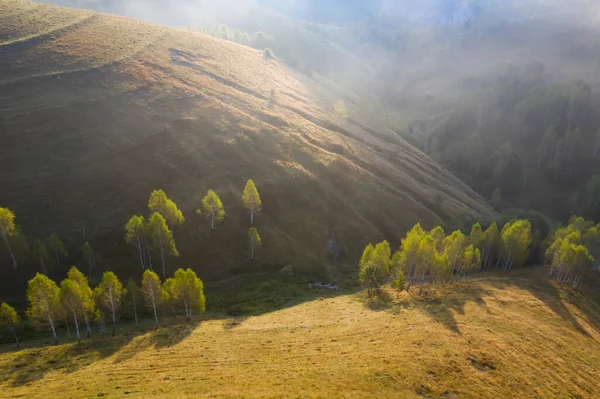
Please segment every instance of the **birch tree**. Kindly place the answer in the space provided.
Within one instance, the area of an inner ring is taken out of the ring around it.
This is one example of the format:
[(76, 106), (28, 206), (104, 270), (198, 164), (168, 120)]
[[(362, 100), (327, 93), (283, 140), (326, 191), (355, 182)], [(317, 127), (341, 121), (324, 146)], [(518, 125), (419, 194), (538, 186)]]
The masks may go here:
[(179, 256), (171, 231), (168, 227), (165, 220), (161, 214), (156, 212), (151, 215), (149, 222), (149, 227), (151, 232), (154, 245), (160, 252), (164, 279), (166, 276), (166, 271), (165, 254), (169, 254), (175, 256)]
[(190, 320), (192, 316), (192, 312), (196, 310), (203, 313), (205, 310), (206, 303), (204, 294), (203, 283), (197, 276), (193, 270), (188, 268), (187, 270), (179, 269), (174, 273), (174, 283), (172, 289), (172, 294), (174, 299), (183, 303), (185, 311), (186, 320)]
[(82, 249), (82, 255), (88, 265), (89, 269), (88, 278), (91, 279), (92, 269), (95, 261), (96, 255), (95, 251), (94, 250), (89, 243), (89, 242), (86, 241)]
[(374, 246), (370, 243), (365, 249), (359, 263), (359, 282), (362, 284), (366, 284), (368, 288), (368, 294), (371, 299), (375, 291), (380, 295), (380, 288), (389, 274), (392, 266), (391, 253), (390, 245), (386, 240)]
[(244, 207), (250, 211), (250, 217), (251, 225), (253, 224), (254, 214), (260, 212), (262, 204), (258, 191), (252, 179), (249, 179), (246, 184), (242, 195), (242, 199)]
[(79, 287), (80, 300), (79, 304), (80, 308), (80, 315), (83, 316), (86, 327), (87, 337), (90, 338), (91, 334), (90, 319), (92, 319), (96, 309), (95, 310), (94, 294), (88, 283), (88, 278), (74, 266), (69, 270), (66, 278), (76, 283)]
[(451, 275), (452, 279), (459, 271), (466, 242), (466, 238), (463, 233), (459, 230), (455, 231), (444, 239), (444, 252), (448, 259), (450, 267)]
[(483, 266), (486, 270), (494, 260), (499, 260), (503, 245), (499, 230), (496, 223), (494, 222), (487, 228), (484, 234), (484, 245), (482, 255), (482, 260)]
[(35, 277), (28, 282), (27, 297), (29, 304), (26, 314), (27, 316), (37, 328), (49, 327), (53, 335), (55, 346), (58, 342), (56, 331), (56, 323), (59, 318), (61, 313), (60, 294), (60, 290), (56, 283), (43, 274), (37, 273)]
[(414, 279), (417, 261), (418, 261), (419, 249), (420, 241), (427, 235), (418, 222), (406, 235), (401, 241), (400, 248), (394, 255), (392, 262), (393, 271), (402, 270), (406, 278), (408, 278), (408, 287), (412, 286)]
[(138, 313), (138, 305), (142, 297), (140, 288), (136, 284), (132, 279), (129, 279), (126, 285), (126, 293), (123, 295), (127, 295), (129, 304), (131, 304), (134, 315), (135, 325), (136, 323), (136, 328), (139, 328)]
[(260, 236), (256, 228), (254, 227), (253, 227), (249, 230), (248, 235), (248, 239), (251, 249), (251, 255), (250, 259), (254, 259), (255, 248), (260, 248), (262, 244), (262, 241)]
[(155, 319), (156, 327), (158, 329), (159, 323), (157, 311), (157, 307), (161, 305), (163, 296), (161, 291), (163, 291), (161, 282), (159, 276), (151, 270), (144, 270), (143, 277), (141, 287), (141, 291), (145, 301), (147, 307), (152, 309)]
[(8, 238), (12, 236), (16, 229), (15, 222), (14, 224), (15, 217), (14, 213), (10, 210), (6, 208), (0, 207), (0, 234), (5, 243), (7, 250), (11, 257), (12, 261), (13, 268), (17, 268), (17, 262), (15, 257), (12, 251)]
[(33, 255), (36, 260), (40, 263), (41, 270), (44, 275), (47, 275), (47, 269), (46, 264), (51, 258), (47, 248), (44, 243), (40, 239), (35, 239), (33, 246)]
[(60, 266), (60, 258), (68, 258), (68, 253), (66, 249), (64, 244), (56, 234), (52, 234), (47, 238), (46, 242), (46, 246), (49, 251), (53, 254), (56, 261), (57, 266)]
[(225, 213), (223, 205), (218, 195), (212, 190), (208, 190), (207, 194), (205, 196), (202, 201), (202, 208), (196, 210), (197, 215), (202, 215), (211, 220), (211, 229), (215, 229), (215, 223), (224, 219)]
[(529, 220), (517, 220), (512, 222), (508, 222), (502, 229), (501, 236), (504, 246), (505, 256), (504, 264), (502, 269), (506, 274), (515, 265), (522, 265), (527, 258), (532, 240), (531, 223)]
[(20, 324), (21, 320), (18, 314), (15, 309), (6, 303), (2, 303), (0, 306), (0, 327), (4, 328), (8, 328), (13, 336), (16, 342), (16, 347), (20, 349), (20, 345), (18, 337), (16, 333), (16, 329)]
[(173, 230), (176, 225), (180, 225), (185, 221), (182, 213), (177, 206), (167, 195), (163, 190), (154, 190), (150, 196), (148, 206), (151, 212), (157, 212), (161, 214), (169, 224), (171, 230)]
[(144, 236), (145, 230), (144, 232), (145, 218), (142, 216), (137, 216), (133, 215), (127, 223), (125, 227), (126, 232), (125, 239), (125, 243), (132, 245), (138, 250), (139, 258), (142, 269), (145, 269), (144, 256), (144, 250), (143, 246)]
[(61, 282), (60, 289), (60, 297), (63, 307), (72, 317), (74, 323), (78, 342), (81, 342), (81, 338), (79, 324), (83, 317), (83, 300), (81, 288), (78, 283), (67, 278)]
[(116, 275), (112, 272), (105, 272), (99, 286), (94, 291), (96, 297), (102, 309), (103, 309), (110, 313), (112, 317), (112, 336), (115, 336), (116, 332), (116, 313), (121, 303), (123, 291), (123, 286)]

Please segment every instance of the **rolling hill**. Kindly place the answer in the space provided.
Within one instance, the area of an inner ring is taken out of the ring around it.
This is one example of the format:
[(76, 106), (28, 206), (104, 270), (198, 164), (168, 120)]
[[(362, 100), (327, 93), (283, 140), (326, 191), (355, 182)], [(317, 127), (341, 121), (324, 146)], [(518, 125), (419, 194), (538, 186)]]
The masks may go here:
[(193, 323), (174, 325), (154, 330), (149, 321), (139, 333), (131, 326), (120, 325), (117, 337), (93, 338), (79, 344), (63, 342), (57, 346), (45, 345), (43, 340), (25, 342), (20, 352), (7, 345), (0, 346), (0, 397), (44, 398), (51, 392), (59, 392), (63, 398), (105, 397), (109, 398), (134, 397), (320, 398), (570, 398), (593, 399), (600, 395), (597, 377), (600, 367), (600, 312), (596, 292), (587, 287), (575, 293), (546, 279), (547, 268), (530, 268), (505, 277), (479, 275), (471, 281), (442, 286), (420, 298), (405, 293), (388, 304), (367, 305), (366, 293), (331, 295), (315, 292), (304, 297), (305, 302), (254, 317), (231, 317), (213, 314)]
[[(186, 265), (200, 270), (202, 278), (217, 278), (235, 272), (291, 263), (301, 271), (327, 258), (327, 242), (333, 231), (344, 254), (351, 260), (366, 242), (386, 238), (396, 241), (417, 220), (428, 226), (457, 217), (493, 217), (492, 209), (466, 185), (391, 130), (371, 128), (356, 98), (324, 77), (303, 75), (253, 49), (204, 35), (80, 9), (72, 9), (21, 0), (1, 0), (0, 9), (0, 204), (15, 211), (18, 223), (29, 237), (44, 238), (54, 231), (66, 239), (76, 254), (84, 240), (90, 240), (102, 255), (102, 267), (134, 269), (135, 256), (122, 242), (123, 227), (130, 215), (147, 213), (146, 201), (152, 189), (163, 188), (185, 213), (186, 225), (174, 233), (182, 256), (169, 265)], [(239, 198), (246, 179), (253, 178), (263, 198), (263, 209), (256, 222), (265, 244), (255, 263), (249, 263), (245, 236), (250, 223)], [(216, 231), (211, 232), (206, 222), (194, 214), (202, 195), (211, 187), (222, 197), (228, 215)], [(350, 118), (339, 125), (332, 121), (333, 102), (342, 99), (346, 104)], [(3, 273), (11, 273), (3, 257)]]

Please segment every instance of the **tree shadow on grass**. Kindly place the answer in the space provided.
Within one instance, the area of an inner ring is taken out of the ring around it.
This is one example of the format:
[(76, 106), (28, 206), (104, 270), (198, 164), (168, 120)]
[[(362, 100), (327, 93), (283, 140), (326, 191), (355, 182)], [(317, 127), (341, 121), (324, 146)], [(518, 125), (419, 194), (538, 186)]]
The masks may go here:
[(494, 297), (493, 293), (479, 284), (473, 284), (471, 280), (459, 281), (452, 284), (447, 284), (432, 286), (426, 285), (423, 290), (422, 295), (418, 295), (419, 288), (414, 286), (407, 292), (402, 292), (399, 297), (387, 291), (382, 291), (383, 300), (370, 300), (365, 306), (374, 311), (386, 311), (399, 312), (404, 309), (416, 309), (426, 314), (435, 321), (443, 325), (449, 330), (457, 334), (462, 335), (454, 313), (465, 314), (465, 306), (469, 303), (475, 303), (481, 306), (486, 306), (485, 297)]
[[(110, 357), (116, 354), (115, 364), (131, 358), (141, 351), (151, 347), (159, 349), (174, 346), (189, 337), (194, 329), (200, 325), (200, 321), (192, 321), (187, 323), (177, 324), (178, 319), (166, 321), (172, 325), (164, 325), (154, 330), (150, 320), (144, 322), (141, 329), (136, 329), (131, 325), (126, 325), (118, 329), (116, 337), (95, 335), (90, 339), (83, 339), (80, 343), (72, 342), (53, 345), (47, 340), (26, 343), (11, 361), (0, 368), (0, 379), (4, 381), (11, 381), (11, 386), (21, 386), (44, 378), (45, 374), (52, 371), (60, 371), (66, 374), (72, 373), (93, 363)], [(5, 348), (5, 354), (16, 350)]]
[(516, 271), (515, 275), (509, 275), (505, 278), (490, 280), (489, 284), (500, 289), (504, 289), (510, 285), (527, 291), (565, 321), (582, 334), (589, 337), (589, 333), (565, 304), (566, 301), (579, 310), (594, 330), (600, 331), (600, 297), (597, 283), (592, 280), (587, 284), (581, 284), (577, 290), (573, 290), (569, 285), (560, 285), (548, 277), (549, 267), (536, 267)]

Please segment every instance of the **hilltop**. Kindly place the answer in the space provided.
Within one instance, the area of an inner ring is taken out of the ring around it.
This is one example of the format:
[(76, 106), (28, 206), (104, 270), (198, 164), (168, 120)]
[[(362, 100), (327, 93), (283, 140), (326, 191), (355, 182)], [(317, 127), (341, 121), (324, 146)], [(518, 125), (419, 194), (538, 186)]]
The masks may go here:
[[(77, 250), (86, 238), (97, 244), (105, 266), (130, 268), (136, 257), (122, 242), (123, 227), (130, 215), (147, 213), (146, 201), (152, 189), (163, 188), (182, 210), (187, 220), (184, 228), (174, 233), (183, 256), (170, 265), (188, 265), (202, 271), (202, 278), (223, 277), (231, 270), (251, 271), (266, 266), (293, 263), (297, 270), (315, 267), (315, 261), (327, 258), (327, 239), (333, 231), (349, 260), (366, 242), (386, 238), (396, 240), (417, 221), (429, 226), (458, 217), (477, 218), (495, 216), (486, 202), (458, 179), (391, 130), (371, 127), (355, 98), (324, 77), (303, 75), (251, 48), (204, 35), (86, 10), (65, 8), (21, 0), (2, 0), (0, 7), (0, 182), (0, 204), (15, 211), (18, 223), (29, 236), (44, 238), (55, 231)], [(255, 181), (263, 199), (263, 211), (256, 219), (265, 245), (257, 263), (248, 266), (246, 236), (249, 223), (239, 201), (243, 185), (249, 177)], [(210, 232), (205, 221), (193, 215), (203, 194), (211, 187), (222, 197), (228, 216), (216, 232)], [(348, 109), (349, 119), (338, 125), (332, 121), (333, 102), (343, 99)]]
[(597, 398), (600, 394), (596, 379), (600, 366), (600, 311), (597, 292), (591, 286), (575, 292), (546, 279), (547, 269), (538, 267), (517, 271), (509, 276), (481, 275), (473, 279), (431, 289), (422, 298), (405, 293), (388, 304), (368, 304), (365, 292), (332, 295), (321, 291), (306, 293), (305, 288), (296, 285), (294, 289), (305, 293), (282, 309), (250, 317), (233, 317), (209, 313), (200, 321), (154, 329), (145, 324), (146, 332), (138, 333), (130, 326), (120, 325), (117, 337), (48, 346), (41, 341), (24, 342), (24, 349), (17, 351), (7, 345), (0, 346), (0, 385), (3, 397), (45, 398), (48, 392), (60, 392), (63, 398), (96, 397), (198, 397), (261, 398), (269, 397), (420, 398), (568, 398)]

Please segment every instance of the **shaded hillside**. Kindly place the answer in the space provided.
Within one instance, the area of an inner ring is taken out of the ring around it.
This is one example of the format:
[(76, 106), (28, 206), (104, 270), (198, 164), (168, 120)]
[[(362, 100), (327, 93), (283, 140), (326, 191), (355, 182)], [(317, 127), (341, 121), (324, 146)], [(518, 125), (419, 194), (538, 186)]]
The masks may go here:
[[(351, 255), (366, 242), (386, 237), (395, 241), (418, 220), (427, 226), (459, 216), (492, 216), (490, 208), (465, 185), (418, 150), (391, 132), (370, 129), (352, 98), (325, 81), (299, 75), (256, 50), (203, 35), (84, 10), (69, 9), (18, 0), (3, 0), (0, 4), (0, 182), (0, 204), (14, 210), (27, 236), (43, 238), (54, 232), (67, 239), (73, 251), (71, 262), (78, 262), (78, 249), (86, 238), (103, 254), (100, 269), (123, 267), (136, 270), (134, 253), (122, 243), (123, 225), (132, 214), (147, 213), (147, 197), (154, 188), (163, 188), (185, 213), (186, 225), (174, 233), (182, 256), (177, 260), (169, 260), (170, 268), (181, 264), (202, 270), (201, 277), (222, 276), (234, 266), (250, 271), (258, 265), (279, 265), (292, 262), (301, 267), (327, 258), (327, 240), (334, 231), (345, 256)], [(246, 238), (249, 222), (240, 200), (242, 187), (248, 178), (254, 179), (262, 196), (264, 210), (256, 219), (265, 245), (256, 262), (248, 264)], [(216, 232), (210, 232), (206, 221), (193, 214), (209, 187), (221, 195), (228, 214)], [(340, 128), (331, 121), (332, 104), (341, 98), (348, 104), (350, 118)]]
[[(600, 394), (597, 377), (600, 366), (600, 311), (597, 292), (586, 286), (582, 292), (573, 292), (546, 279), (546, 267), (515, 271), (510, 277), (481, 276), (471, 281), (442, 286), (422, 297), (405, 293), (387, 305), (367, 305), (365, 292), (332, 297), (322, 292), (311, 292), (305, 300), (320, 295), (324, 297), (253, 317), (235, 317), (208, 315), (200, 322), (184, 323), (183, 319), (169, 320), (180, 324), (155, 330), (151, 320), (144, 322), (142, 333), (120, 323), (116, 338), (85, 340), (80, 344), (62, 342), (57, 346), (44, 345), (43, 341), (24, 342), (22, 350), (16, 351), (9, 345), (0, 345), (0, 388), (7, 397), (45, 398), (50, 391), (60, 391), (63, 398), (96, 397), (187, 397), (270, 398), (296, 397), (389, 398), (597, 398)], [(259, 296), (269, 295), (270, 284), (261, 284)], [(243, 279), (231, 292), (239, 295), (239, 285), (249, 288)], [(289, 284), (285, 292), (306, 289)], [(60, 331), (62, 341), (66, 332)]]

